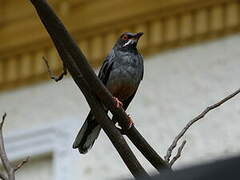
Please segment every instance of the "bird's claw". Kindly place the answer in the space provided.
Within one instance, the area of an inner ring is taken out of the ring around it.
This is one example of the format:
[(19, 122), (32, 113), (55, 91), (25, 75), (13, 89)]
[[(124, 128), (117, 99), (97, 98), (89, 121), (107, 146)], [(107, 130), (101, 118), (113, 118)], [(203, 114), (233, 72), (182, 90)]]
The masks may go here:
[(116, 103), (116, 107), (119, 108), (120, 108), (124, 105), (123, 104), (118, 98), (114, 97), (113, 98)]
[(128, 115), (128, 127), (126, 128), (120, 127), (122, 128), (117, 128), (121, 133), (122, 135), (126, 135), (128, 130), (134, 125), (134, 124), (129, 114)]
[(130, 114), (128, 114), (128, 129), (129, 129), (134, 125), (134, 121), (133, 123), (131, 116), (130, 118)]

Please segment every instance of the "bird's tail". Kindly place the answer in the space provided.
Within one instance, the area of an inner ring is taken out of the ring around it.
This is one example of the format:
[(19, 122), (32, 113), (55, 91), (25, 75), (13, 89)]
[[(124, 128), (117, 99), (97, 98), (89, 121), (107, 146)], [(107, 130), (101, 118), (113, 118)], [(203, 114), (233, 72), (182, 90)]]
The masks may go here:
[(79, 152), (83, 154), (87, 153), (90, 150), (98, 136), (100, 132), (101, 128), (101, 127), (97, 122), (91, 112), (90, 112), (87, 117), (87, 118), (84, 123), (77, 135), (73, 144), (73, 149), (78, 148)]

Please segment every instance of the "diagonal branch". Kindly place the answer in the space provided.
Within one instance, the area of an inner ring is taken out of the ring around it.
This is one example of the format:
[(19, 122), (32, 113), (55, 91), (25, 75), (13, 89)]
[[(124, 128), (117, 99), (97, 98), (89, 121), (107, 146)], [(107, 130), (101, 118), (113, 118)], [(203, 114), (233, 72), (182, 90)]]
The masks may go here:
[[(108, 91), (98, 78), (88, 63), (85, 57), (75, 42), (68, 33), (62, 23), (50, 8), (46, 2), (42, 0), (31, 0), (37, 11), (40, 18), (45, 26), (47, 30), (54, 42), (58, 50), (59, 54), (63, 53), (61, 48), (65, 48), (66, 53), (71, 57), (74, 64), (74, 68), (80, 71), (80, 74), (74, 74), (80, 76), (78, 78), (83, 78), (87, 83), (89, 88), (89, 92), (93, 93), (103, 102), (106, 107), (108, 107), (111, 112), (118, 117), (119, 124), (124, 128), (128, 128), (128, 117), (124, 110), (120, 108), (116, 108), (115, 103), (110, 92)], [(136, 129), (137, 128), (133, 127), (128, 131), (135, 135), (135, 137), (130, 138), (135, 145), (139, 142), (144, 142), (144, 150), (141, 145), (137, 147), (153, 165), (155, 167), (159, 170), (162, 168), (168, 167), (168, 164), (164, 162), (164, 161), (152, 148), (145, 140)], [(69, 71), (72, 75), (74, 79), (73, 73), (70, 72), (69, 65), (70, 62), (68, 58), (67, 59), (61, 58), (66, 65)], [(78, 86), (82, 89), (83, 83)], [(60, 50), (58, 46), (60, 43), (61, 45)], [(149, 153), (143, 153), (144, 151)]]
[[(53, 33), (50, 33), (51, 38), (52, 38), (60, 56), (74, 80), (79, 87), (83, 93), (93, 112), (98, 121), (101, 125), (103, 129), (109, 137), (115, 147), (119, 153), (125, 163), (131, 172), (135, 177), (144, 176), (148, 176), (145, 170), (141, 166), (132, 152), (126, 142), (122, 137), (120, 133), (115, 127), (111, 120), (107, 116), (102, 105), (91, 92), (91, 89), (87, 82), (83, 77), (77, 66), (75, 61), (65, 48), (65, 44), (60, 41)], [(36, 5), (37, 11), (41, 14), (40, 18), (49, 20), (49, 16), (47, 12), (44, 11), (52, 11), (47, 4), (43, 1), (33, 1)], [(43, 19), (43, 22), (49, 32), (54, 32), (52, 31), (57, 30), (51, 26), (52, 23), (48, 24)]]
[(180, 146), (179, 145), (178, 151), (176, 155), (176, 157), (175, 155), (169, 163), (171, 167), (172, 167), (172, 166), (177, 160), (178, 159), (180, 158), (182, 151), (186, 143), (186, 140), (184, 140)]
[(125, 140), (121, 136), (120, 132), (116, 130), (114, 125), (112, 121), (107, 116), (103, 107), (96, 98), (96, 97), (91, 94), (91, 89), (77, 68), (72, 58), (65, 49), (61, 43), (56, 40), (57, 43), (55, 44), (61, 58), (65, 60), (68, 60), (72, 63), (66, 64), (69, 70), (69, 71), (73, 78), (76, 83), (82, 91), (86, 98), (86, 99), (94, 113), (96, 117), (99, 117), (97, 119), (117, 150), (125, 163), (129, 169), (135, 177), (142, 176), (148, 176), (144, 169), (141, 166), (127, 144)]
[(29, 161), (30, 157), (28, 156), (27, 158), (22, 161), (18, 164), (16, 166), (14, 169), (15, 172), (18, 170), (25, 164)]
[(196, 122), (201, 119), (210, 111), (218, 107), (226, 102), (235, 96), (240, 93), (240, 89), (237, 90), (231, 94), (224, 98), (218, 102), (208, 107), (197, 116), (187, 123), (187, 124), (175, 138), (170, 147), (168, 148), (166, 156), (164, 157), (166, 162), (169, 162), (172, 154), (172, 152), (177, 145), (178, 142), (190, 127)]

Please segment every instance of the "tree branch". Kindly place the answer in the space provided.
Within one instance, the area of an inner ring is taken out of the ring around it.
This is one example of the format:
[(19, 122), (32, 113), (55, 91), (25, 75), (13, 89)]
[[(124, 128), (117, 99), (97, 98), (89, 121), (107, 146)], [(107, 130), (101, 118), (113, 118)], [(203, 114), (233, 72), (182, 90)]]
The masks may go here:
[(172, 167), (172, 166), (177, 160), (178, 159), (180, 158), (182, 151), (186, 143), (186, 140), (184, 140), (180, 146), (179, 145), (178, 151), (175, 157), (173, 157), (171, 161), (169, 163), (171, 167)]
[(148, 143), (145, 139), (138, 131), (135, 127), (136, 126), (132, 126), (126, 133), (127, 136), (131, 141), (137, 148), (145, 157), (153, 166), (154, 167), (160, 172), (161, 170), (166, 168), (170, 169), (170, 165), (161, 158), (158, 154)]
[[(123, 128), (127, 128), (128, 117), (126, 113), (121, 109), (115, 107), (115, 100), (114, 102), (110, 93), (100, 81), (95, 74), (88, 63), (87, 63), (86, 59), (82, 53), (78, 48), (77, 45), (70, 36), (60, 21), (55, 14), (54, 14), (45, 1), (32, 0), (32, 2), (35, 6), (42, 21), (48, 31), (56, 46), (60, 44), (65, 48), (68, 54), (72, 59), (77, 67), (77, 69), (81, 70), (80, 74), (77, 75), (82, 78), (84, 75), (85, 80), (89, 85), (89, 87), (96, 87), (94, 88), (89, 88), (90, 92), (94, 92), (112, 112), (112, 113), (117, 115), (122, 121), (121, 125)], [(157, 166), (161, 168), (164, 167), (168, 167), (165, 162), (161, 164), (162, 162)], [(65, 64), (69, 63), (67, 59), (62, 59)], [(62, 53), (60, 49), (59, 53), (60, 54)], [(70, 71), (69, 67), (66, 68)], [(72, 75), (74, 78), (73, 74)], [(80, 87), (81, 89), (81, 84)]]
[[(98, 78), (88, 63), (85, 57), (75, 42), (68, 33), (62, 23), (54, 13), (49, 7), (45, 1), (37, 0), (31, 0), (35, 7), (42, 21), (54, 42), (55, 42), (55, 45), (61, 43), (66, 50), (72, 58), (75, 64), (86, 81), (89, 85), (89, 87), (95, 87), (89, 90), (96, 95), (104, 104), (118, 119), (119, 123), (123, 129), (128, 129), (128, 116), (122, 108), (116, 108), (115, 103), (110, 92), (109, 92)], [(137, 147), (145, 156), (151, 163), (155, 162), (154, 165), (159, 170), (162, 168), (170, 167), (168, 165), (152, 148), (143, 138), (136, 129), (137, 128), (133, 127), (128, 131), (132, 131), (132, 134), (137, 134), (135, 137), (139, 139), (130, 138), (134, 144), (145, 141), (144, 145), (144, 150), (138, 146)], [(68, 63), (66, 59), (62, 59), (66, 65)], [(147, 151), (149, 153), (143, 153), (143, 151)], [(58, 49), (59, 54), (60, 53)]]
[(57, 82), (63, 79), (64, 76), (67, 75), (67, 69), (65, 65), (63, 63), (63, 71), (58, 77), (53, 74), (53, 72), (52, 72), (48, 62), (46, 58), (47, 57), (42, 56), (44, 57), (42, 57), (46, 65), (47, 69), (48, 72), (51, 78), (52, 79), (56, 81)]
[(18, 164), (16, 166), (14, 169), (15, 172), (18, 170), (25, 164), (29, 161), (30, 157), (28, 156), (27, 158), (22, 161)]
[[(51, 26), (52, 18), (49, 23), (48, 21), (52, 14), (55, 16), (46, 2), (42, 1), (31, 1), (34, 3), (37, 10), (47, 30), (53, 33), (49, 33), (54, 42), (60, 56), (74, 80), (83, 93), (92, 110), (94, 114), (97, 118), (97, 120), (101, 125), (103, 129), (106, 133), (119, 153), (125, 163), (134, 177), (145, 176), (149, 176), (137, 160), (124, 139), (119, 132), (115, 127), (113, 123), (108, 117), (105, 112), (103, 106), (92, 93), (92, 91), (90, 87), (79, 70), (78, 65), (77, 67), (76, 62), (65, 48), (65, 44), (58, 39), (54, 33), (55, 28)], [(50, 15), (48, 14), (50, 10)]]
[(144, 176), (148, 176), (146, 172), (142, 167), (132, 152), (124, 139), (118, 130), (116, 130), (115, 126), (113, 123), (106, 114), (104, 109), (101, 103), (100, 104), (96, 97), (91, 94), (91, 89), (88, 84), (79, 71), (75, 65), (72, 58), (65, 49), (62, 45), (61, 43), (56, 43), (56, 45), (57, 49), (61, 49), (60, 53), (60, 57), (65, 60), (68, 60), (74, 64), (67, 64), (69, 71), (72, 76), (74, 80), (85, 96), (85, 97), (93, 112), (97, 118), (97, 120), (102, 127), (105, 132), (106, 133), (116, 149), (119, 153), (126, 165), (127, 166), (134, 177)]
[(4, 180), (15, 180), (15, 172), (25, 164), (28, 160), (28, 158), (15, 167), (12, 166), (7, 156), (5, 149), (3, 135), (3, 125), (5, 121), (5, 119), (7, 115), (5, 112), (3, 116), (2, 115), (2, 120), (0, 124), (0, 156), (2, 163), (4, 169), (6, 173), (2, 172), (0, 172), (0, 178)]
[(235, 96), (240, 93), (240, 89), (237, 90), (231, 94), (224, 98), (218, 102), (208, 107), (197, 116), (187, 123), (187, 124), (175, 138), (171, 145), (168, 149), (165, 157), (164, 157), (166, 162), (169, 162), (172, 154), (172, 152), (177, 145), (178, 142), (190, 127), (196, 122), (201, 119), (210, 111), (218, 107), (229, 100)]
[(3, 116), (2, 115), (2, 120), (0, 124), (0, 156), (2, 163), (2, 164), (4, 168), (7, 173), (8, 178), (9, 180), (13, 180), (15, 179), (14, 170), (11, 165), (8, 159), (5, 149), (3, 135), (3, 130), (2, 132), (4, 122), (7, 114), (5, 112)]

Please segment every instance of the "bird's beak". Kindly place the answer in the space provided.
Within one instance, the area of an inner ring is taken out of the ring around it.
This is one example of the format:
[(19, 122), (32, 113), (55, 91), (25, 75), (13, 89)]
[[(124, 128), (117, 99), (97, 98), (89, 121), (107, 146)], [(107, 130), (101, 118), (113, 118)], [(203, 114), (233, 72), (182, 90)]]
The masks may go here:
[(139, 32), (139, 33), (134, 34), (134, 36), (126, 42), (123, 46), (124, 47), (129, 45), (133, 45), (136, 46), (140, 37), (144, 34), (143, 32)]
[(138, 39), (137, 40), (145, 33), (141, 32), (139, 32), (134, 35), (134, 39)]
[(132, 39), (132, 44), (136, 44), (135, 45), (139, 42), (138, 41), (140, 38), (144, 33), (143, 32), (139, 32), (135, 34)]

